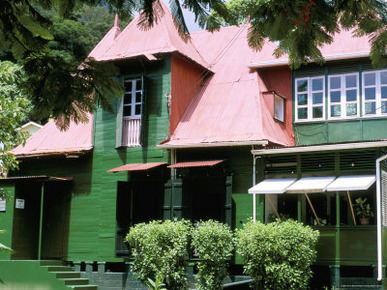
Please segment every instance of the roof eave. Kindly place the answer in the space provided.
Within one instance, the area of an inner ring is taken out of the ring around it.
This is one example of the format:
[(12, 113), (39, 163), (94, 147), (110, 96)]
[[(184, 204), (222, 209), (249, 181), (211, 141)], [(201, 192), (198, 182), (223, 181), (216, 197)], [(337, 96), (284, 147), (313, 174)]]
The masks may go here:
[(63, 156), (67, 158), (77, 158), (81, 156), (81, 155), (85, 155), (89, 153), (93, 148), (94, 147), (90, 147), (90, 148), (59, 151), (48, 151), (44, 152), (44, 151), (30, 153), (20, 154), (16, 154), (12, 152), (10, 153), (13, 154), (18, 159), (41, 158), (39, 157), (52, 157)]
[(161, 144), (157, 145), (157, 148), (162, 149), (175, 149), (194, 148), (205, 148), (220, 147), (224, 147), (245, 146), (250, 146), (254, 145), (265, 146), (269, 144), (269, 140), (261, 140), (259, 141), (250, 141), (228, 142), (221, 142), (207, 143), (177, 144)]

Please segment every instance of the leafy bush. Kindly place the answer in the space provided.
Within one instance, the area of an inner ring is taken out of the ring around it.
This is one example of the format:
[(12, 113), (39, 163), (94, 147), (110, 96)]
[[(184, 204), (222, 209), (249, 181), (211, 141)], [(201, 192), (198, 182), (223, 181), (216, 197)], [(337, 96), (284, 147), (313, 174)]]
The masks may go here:
[(209, 289), (213, 290), (222, 289), (222, 284), (223, 280), (227, 274), (227, 262), (231, 255), (234, 248), (233, 234), (229, 226), (212, 220), (203, 222), (199, 222), (197, 228), (192, 233), (192, 245), (195, 252), (198, 255), (199, 261), (197, 262), (198, 272), (196, 277), (198, 289), (203, 290)]
[(149, 278), (156, 282), (156, 279), (163, 281), (168, 289), (184, 289), (187, 285), (187, 267), (189, 255), (188, 248), (191, 229), (192, 226), (190, 222), (185, 220), (177, 221), (172, 221), (168, 220), (163, 222), (159, 221), (152, 221), (148, 223), (141, 223), (131, 228), (126, 238), (132, 250), (133, 262), (132, 268), (136, 275), (140, 280), (145, 281)]
[(316, 252), (315, 247), (319, 237), (319, 232), (292, 220), (282, 222), (278, 221), (266, 225), (259, 222), (250, 222), (245, 224), (243, 229), (237, 230), (237, 250), (244, 259), (244, 271), (254, 279), (253, 286), (256, 289), (307, 289), (309, 280), (312, 274), (310, 267), (316, 258)]

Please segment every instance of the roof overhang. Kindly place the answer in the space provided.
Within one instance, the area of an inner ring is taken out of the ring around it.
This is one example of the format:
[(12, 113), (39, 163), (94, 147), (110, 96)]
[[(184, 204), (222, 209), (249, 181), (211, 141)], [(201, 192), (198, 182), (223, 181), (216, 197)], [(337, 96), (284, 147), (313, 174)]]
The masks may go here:
[(182, 144), (176, 144), (170, 143), (172, 144), (166, 143), (157, 145), (157, 148), (162, 149), (173, 149), (194, 148), (204, 148), (223, 147), (244, 146), (253, 146), (255, 145), (264, 146), (268, 145), (269, 141), (267, 140), (261, 140), (259, 141), (252, 141), (230, 142), (224, 142), (202, 143), (194, 143), (188, 144), (190, 143)]
[(109, 170), (106, 172), (111, 172), (113, 173), (118, 172), (122, 172), (141, 171), (145, 171), (159, 167), (168, 164), (165, 162), (152, 162), (148, 163), (138, 163), (126, 164)]
[(375, 175), (366, 175), (362, 176), (357, 175), (359, 176), (341, 176), (339, 177), (330, 184), (328, 185), (327, 190), (327, 191), (331, 192), (332, 191), (355, 191), (366, 190), (369, 188), (375, 183), (376, 179)]
[[(324, 56), (325, 61), (346, 60), (346, 59), (363, 58), (368, 57), (370, 56), (370, 52), (358, 52), (360, 53), (343, 54)], [(251, 69), (269, 68), (274, 67), (285, 66), (290, 64), (289, 60), (280, 60), (276, 61), (272, 61), (256, 63), (252, 63), (247, 66)], [(315, 61), (309, 61), (312, 63)]]
[(283, 154), (304, 153), (308, 152), (325, 151), (347, 150), (350, 149), (354, 150), (358, 149), (362, 149), (383, 147), (387, 147), (387, 141), (383, 140), (383, 141), (366, 142), (354, 143), (329, 144), (320, 145), (300, 146), (278, 148), (268, 149), (258, 149), (250, 151), (254, 155), (264, 155)]
[(334, 176), (319, 176), (317, 177), (304, 177), (298, 180), (291, 185), (286, 189), (286, 193), (320, 193), (325, 192), (329, 184), (333, 182), (334, 181), (336, 177)]
[(49, 150), (45, 151), (39, 151), (31, 153), (21, 154), (16, 154), (11, 151), (9, 152), (14, 155), (15, 155), (17, 159), (37, 158), (42, 157), (55, 157), (62, 156), (68, 158), (78, 158), (83, 155), (87, 154), (94, 148), (92, 147), (87, 147), (89, 148), (75, 149), (68, 150), (68, 149), (62, 151), (62, 150), (53, 151)]
[(0, 183), (7, 182), (21, 181), (25, 180), (42, 181), (72, 181), (73, 179), (74, 178), (70, 176), (66, 177), (62, 177), (45, 175), (31, 175), (27, 176), (13, 176), (4, 178), (0, 178)]
[(180, 162), (176, 163), (168, 166), (168, 168), (184, 168), (203, 167), (212, 167), (219, 164), (223, 162), (225, 160), (209, 160), (205, 161), (198, 161)]

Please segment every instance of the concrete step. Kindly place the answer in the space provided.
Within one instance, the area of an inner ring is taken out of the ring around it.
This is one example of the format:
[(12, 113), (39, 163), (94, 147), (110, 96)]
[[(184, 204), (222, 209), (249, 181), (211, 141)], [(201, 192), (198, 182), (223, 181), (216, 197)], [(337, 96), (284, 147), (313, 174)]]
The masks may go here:
[(60, 272), (64, 271), (65, 272), (70, 272), (75, 270), (72, 267), (68, 266), (53, 266), (49, 265), (51, 266), (42, 266), (46, 268), (48, 268), (46, 269), (50, 272)]
[(41, 260), (40, 263), (41, 266), (64, 266), (64, 261), (60, 260)]
[(87, 278), (62, 278), (59, 280), (63, 280), (65, 284), (66, 285), (71, 286), (88, 285), (89, 283), (89, 279)]
[(54, 274), (55, 274), (58, 279), (60, 278), (64, 279), (62, 278), (81, 278), (81, 274), (79, 272), (69, 271), (62, 271), (58, 272), (50, 272)]
[(79, 290), (97, 290), (98, 288), (98, 286), (96, 285), (75, 285), (73, 286), (66, 286), (69, 287), (70, 289)]

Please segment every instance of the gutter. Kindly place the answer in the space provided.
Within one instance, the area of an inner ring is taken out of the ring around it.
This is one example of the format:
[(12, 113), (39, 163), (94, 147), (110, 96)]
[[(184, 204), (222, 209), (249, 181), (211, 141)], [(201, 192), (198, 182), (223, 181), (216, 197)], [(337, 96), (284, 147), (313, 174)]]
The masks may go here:
[(206, 143), (202, 143), (184, 144), (178, 145), (160, 144), (156, 146), (159, 149), (174, 149), (195, 148), (204, 148), (223, 147), (242, 146), (246, 146), (257, 145), (264, 146), (268, 145), (269, 141), (267, 140), (263, 140), (259, 141), (250, 141), (234, 142), (230, 142)]
[(387, 141), (378, 141), (374, 142), (369, 142), (351, 143), (335, 144), (327, 145), (329, 144), (321, 145), (302, 146), (286, 147), (282, 148), (264, 149), (259, 149), (253, 150), (250, 152), (254, 155), (261, 155), (282, 154), (286, 154), (300, 153), (320, 151), (333, 151), (337, 150), (360, 149), (386, 147), (387, 145)]
[[(325, 61), (345, 60), (346, 59), (361, 58), (368, 57), (370, 56), (370, 52), (358, 52), (360, 53), (356, 53), (337, 55), (333, 55), (324, 57)], [(283, 60), (279, 61), (275, 61), (256, 63), (252, 63), (248, 65), (248, 68), (253, 69), (266, 68), (283, 66), (288, 65), (290, 64), (289, 60)], [(311, 64), (315, 61), (311, 60), (310, 62)]]
[(383, 276), (382, 254), (382, 223), (381, 216), (382, 212), (381, 205), (381, 192), (380, 171), (380, 163), (385, 160), (387, 159), (387, 155), (382, 156), (377, 159), (376, 160), (376, 188), (377, 210), (377, 271), (377, 280), (382, 282)]

